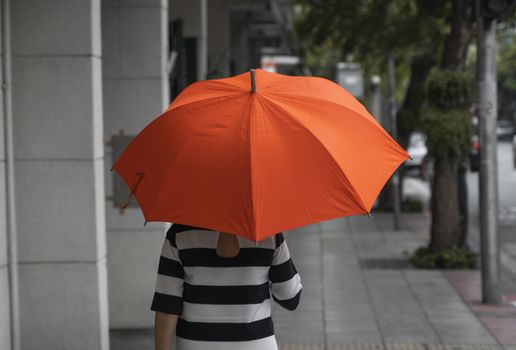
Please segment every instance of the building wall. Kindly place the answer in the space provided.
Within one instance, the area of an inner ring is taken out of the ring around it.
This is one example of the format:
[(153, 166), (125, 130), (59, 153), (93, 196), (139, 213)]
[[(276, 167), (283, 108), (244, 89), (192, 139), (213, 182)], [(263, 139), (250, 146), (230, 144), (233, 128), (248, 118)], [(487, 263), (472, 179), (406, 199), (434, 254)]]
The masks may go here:
[[(105, 0), (102, 5), (103, 77), (104, 109), (104, 139), (107, 144), (113, 136), (121, 131), (127, 135), (135, 135), (162, 112), (169, 103), (169, 92), (166, 65), (168, 54), (168, 0), (141, 0), (127, 1)], [(116, 160), (111, 153), (112, 147), (105, 147), (105, 176), (109, 285), (109, 299), (110, 327), (119, 329), (152, 327), (154, 314), (150, 309), (155, 283), (159, 256), (164, 236), (164, 223), (148, 223), (145, 227), (143, 214), (139, 208), (128, 208), (122, 212), (113, 205), (113, 178), (119, 174), (108, 171)]]
[(197, 62), (195, 62), (197, 69), (197, 80), (202, 80), (206, 79), (207, 69), (207, 54), (208, 36), (207, 25), (208, 21), (207, 14), (207, 0), (192, 0), (187, 2), (182, 0), (170, 0), (169, 17), (171, 21), (177, 18), (183, 18), (183, 37), (193, 37), (197, 39)]
[(11, 0), (13, 67), (13, 100), (17, 215), (19, 255), (21, 338), (22, 349), (109, 349), (108, 328), (104, 193), (103, 170), (101, 56), (100, 33), (100, 0)]
[(212, 75), (211, 78), (220, 77), (226, 77), (230, 75), (230, 59), (231, 55), (230, 36), (230, 17), (231, 3), (219, 0), (210, 0), (208, 3), (208, 45), (208, 72)]

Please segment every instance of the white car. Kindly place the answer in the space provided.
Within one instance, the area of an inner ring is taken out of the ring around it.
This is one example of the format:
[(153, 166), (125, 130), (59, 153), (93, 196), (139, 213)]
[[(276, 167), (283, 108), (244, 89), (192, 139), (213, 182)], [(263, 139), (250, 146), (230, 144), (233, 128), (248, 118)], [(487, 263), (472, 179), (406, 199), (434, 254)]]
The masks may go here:
[(418, 131), (411, 133), (408, 144), (407, 151), (411, 158), (407, 160), (404, 165), (408, 174), (414, 173), (419, 176), (424, 176), (424, 169), (427, 153), (428, 155), (428, 150), (426, 146), (426, 135)]
[(516, 168), (516, 132), (513, 136), (512, 142), (513, 146), (513, 163), (515, 170)]

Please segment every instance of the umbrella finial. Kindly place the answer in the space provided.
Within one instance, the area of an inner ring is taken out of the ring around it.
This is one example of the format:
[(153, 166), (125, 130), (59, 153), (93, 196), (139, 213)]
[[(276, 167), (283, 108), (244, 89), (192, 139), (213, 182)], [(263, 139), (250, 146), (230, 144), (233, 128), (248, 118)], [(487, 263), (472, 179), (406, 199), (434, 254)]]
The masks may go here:
[(255, 93), (256, 91), (256, 86), (255, 73), (255, 69), (251, 69), (250, 71), (251, 87), (251, 93)]

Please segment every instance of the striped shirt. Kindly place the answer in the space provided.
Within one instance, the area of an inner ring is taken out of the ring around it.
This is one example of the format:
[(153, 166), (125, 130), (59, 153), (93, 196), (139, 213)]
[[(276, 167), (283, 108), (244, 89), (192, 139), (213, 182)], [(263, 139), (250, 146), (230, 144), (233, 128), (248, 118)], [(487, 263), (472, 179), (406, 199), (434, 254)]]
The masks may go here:
[(285, 309), (294, 310), (298, 305), (302, 288), (299, 275), (292, 261), (287, 244), (282, 232), (261, 241), (256, 242), (237, 236), (240, 251), (237, 256), (229, 258), (217, 256), (218, 232), (174, 223), (168, 231), (161, 251), (156, 284), (151, 310), (179, 315), (176, 330), (176, 346), (178, 350), (224, 349), (269, 350), (277, 350), (271, 313), (271, 298)]

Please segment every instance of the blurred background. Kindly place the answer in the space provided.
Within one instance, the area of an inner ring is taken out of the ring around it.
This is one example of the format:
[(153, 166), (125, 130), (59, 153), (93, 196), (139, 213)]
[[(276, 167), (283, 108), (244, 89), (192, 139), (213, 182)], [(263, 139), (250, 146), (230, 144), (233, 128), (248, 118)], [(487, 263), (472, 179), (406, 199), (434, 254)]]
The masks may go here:
[(1, 0), (0, 171), (0, 349), (152, 349), (153, 312), (149, 309), (154, 289), (158, 259), (167, 224), (145, 222), (134, 198), (127, 209), (120, 209), (130, 194), (119, 176), (109, 170), (119, 154), (142, 128), (157, 117), (184, 88), (195, 81), (231, 76), (256, 68), (284, 74), (323, 76), (349, 90), (412, 156), (381, 193), (372, 216), (340, 219), (287, 232), (289, 243), (305, 287), (300, 308), (293, 313), (273, 309), (277, 335), (282, 349), (516, 349), (516, 21), (513, 1), (423, 0)]

